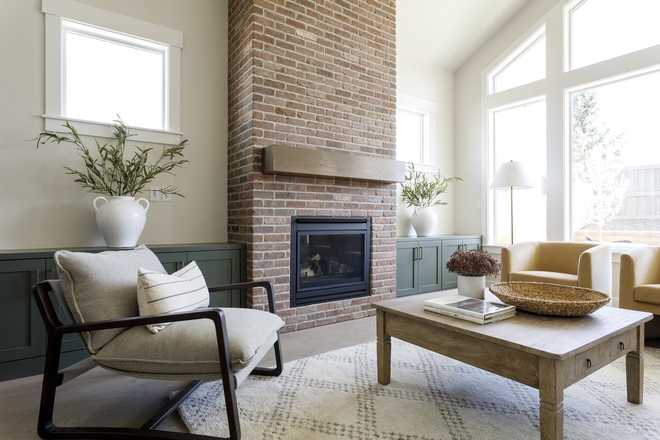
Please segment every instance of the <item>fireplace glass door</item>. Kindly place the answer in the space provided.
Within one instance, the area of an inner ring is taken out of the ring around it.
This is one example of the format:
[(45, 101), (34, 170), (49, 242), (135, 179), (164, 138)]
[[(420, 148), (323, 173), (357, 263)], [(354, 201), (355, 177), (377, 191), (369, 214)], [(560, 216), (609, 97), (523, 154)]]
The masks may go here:
[(367, 295), (368, 290), (369, 256), (369, 218), (337, 218), (315, 217), (303, 218), (299, 217), (292, 220), (292, 306), (316, 303)]

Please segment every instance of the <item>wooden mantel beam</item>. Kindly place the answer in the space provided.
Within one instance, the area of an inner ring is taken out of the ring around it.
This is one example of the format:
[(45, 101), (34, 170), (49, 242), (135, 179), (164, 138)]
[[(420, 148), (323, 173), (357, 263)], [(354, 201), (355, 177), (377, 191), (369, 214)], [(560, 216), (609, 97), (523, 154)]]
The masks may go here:
[(405, 162), (391, 159), (376, 158), (345, 153), (322, 150), (292, 147), (281, 145), (271, 145), (263, 148), (263, 158), (262, 173), (268, 174), (301, 175), (305, 176), (338, 178), (387, 182), (403, 182), (405, 178)]

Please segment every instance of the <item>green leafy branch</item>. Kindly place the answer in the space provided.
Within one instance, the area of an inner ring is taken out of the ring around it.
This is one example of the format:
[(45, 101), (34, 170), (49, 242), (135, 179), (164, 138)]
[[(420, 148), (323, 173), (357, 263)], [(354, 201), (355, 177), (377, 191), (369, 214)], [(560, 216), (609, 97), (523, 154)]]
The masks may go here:
[[(181, 166), (189, 161), (182, 158), (187, 139), (174, 146), (164, 146), (160, 157), (152, 164), (147, 164), (148, 156), (153, 149), (137, 147), (130, 159), (124, 160), (127, 139), (135, 135), (130, 133), (128, 128), (120, 118), (115, 120), (114, 135), (117, 144), (101, 144), (94, 138), (99, 158), (92, 157), (90, 151), (81, 139), (75, 127), (67, 121), (63, 126), (69, 131), (70, 136), (61, 136), (52, 132), (42, 132), (36, 139), (37, 145), (49, 143), (70, 143), (75, 145), (85, 164), (85, 171), (79, 171), (66, 166), (67, 173), (75, 176), (74, 181), (79, 183), (91, 192), (112, 196), (134, 196), (142, 191), (147, 184), (154, 180), (157, 175), (164, 173), (174, 175), (173, 169)], [(184, 197), (176, 186), (169, 185), (159, 189), (159, 193)]]
[(408, 171), (405, 177), (405, 181), (401, 183), (402, 191), (401, 195), (403, 200), (408, 206), (425, 207), (448, 204), (438, 199), (440, 195), (447, 192), (448, 184), (463, 180), (458, 177), (447, 178), (441, 175), (439, 171), (434, 175), (432, 180), (428, 179), (426, 174), (415, 170), (414, 163), (410, 162), (408, 165)]

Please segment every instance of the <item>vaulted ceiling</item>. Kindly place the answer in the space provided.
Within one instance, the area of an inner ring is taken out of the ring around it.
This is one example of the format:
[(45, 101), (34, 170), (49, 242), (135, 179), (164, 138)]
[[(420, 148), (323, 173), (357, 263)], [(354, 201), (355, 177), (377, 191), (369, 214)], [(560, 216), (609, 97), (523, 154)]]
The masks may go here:
[(454, 73), (459, 68), (493, 35), (522, 8), (531, 0), (398, 0), (396, 4), (397, 14), (397, 54), (420, 62), (438, 67)]

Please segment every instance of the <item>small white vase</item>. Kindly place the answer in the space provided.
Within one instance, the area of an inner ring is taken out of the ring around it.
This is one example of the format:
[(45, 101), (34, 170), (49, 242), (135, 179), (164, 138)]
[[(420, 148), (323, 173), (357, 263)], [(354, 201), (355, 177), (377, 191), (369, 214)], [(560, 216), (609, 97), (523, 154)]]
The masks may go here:
[(462, 296), (466, 296), (480, 299), (484, 299), (485, 283), (485, 276), (466, 276), (458, 275), (457, 285), (458, 289), (458, 294)]
[(431, 236), (437, 221), (437, 215), (433, 208), (434, 207), (415, 207), (411, 219), (411, 223), (418, 237)]
[[(137, 200), (133, 197), (129, 196), (115, 196), (107, 198), (102, 195), (94, 199), (93, 203), (96, 213), (96, 221), (108, 248), (131, 249), (135, 247), (146, 223), (146, 214), (149, 207), (149, 203), (144, 197)], [(102, 199), (106, 202), (97, 207), (96, 203)], [(141, 200), (146, 203), (145, 208), (140, 204)]]

